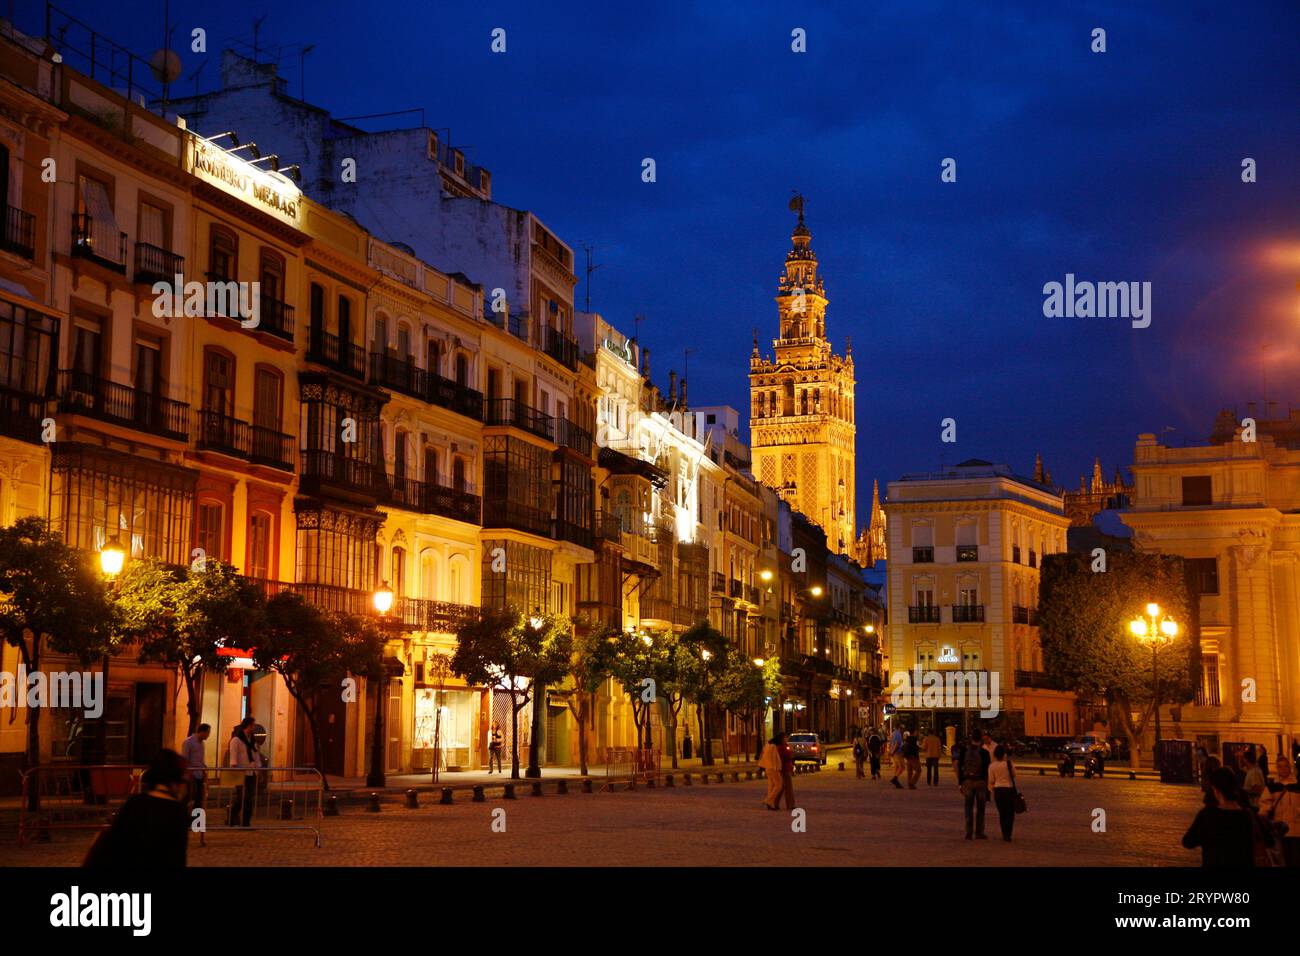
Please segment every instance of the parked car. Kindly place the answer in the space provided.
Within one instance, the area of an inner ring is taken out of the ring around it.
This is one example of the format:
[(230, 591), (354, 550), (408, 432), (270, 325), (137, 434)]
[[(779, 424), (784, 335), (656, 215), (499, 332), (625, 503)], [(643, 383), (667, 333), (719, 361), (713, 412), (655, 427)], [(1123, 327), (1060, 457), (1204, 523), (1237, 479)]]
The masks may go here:
[(810, 732), (794, 732), (788, 736), (787, 741), (792, 751), (793, 759), (796, 763), (801, 762), (812, 762), (824, 765), (828, 762), (817, 733)]
[(1094, 753), (1098, 753), (1105, 759), (1111, 756), (1111, 747), (1102, 735), (1089, 733), (1077, 736), (1066, 742), (1062, 748), (1062, 752), (1071, 754), (1077, 757), (1084, 756)]

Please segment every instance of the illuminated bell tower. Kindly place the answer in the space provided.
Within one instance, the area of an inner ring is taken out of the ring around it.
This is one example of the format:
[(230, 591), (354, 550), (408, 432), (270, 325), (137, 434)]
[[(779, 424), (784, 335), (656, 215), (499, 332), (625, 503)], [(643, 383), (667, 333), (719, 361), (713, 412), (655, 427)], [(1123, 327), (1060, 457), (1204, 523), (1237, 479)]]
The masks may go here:
[(855, 454), (854, 373), (850, 345), (842, 358), (834, 353), (826, 336), (825, 315), (828, 302), (804, 216), (804, 197), (796, 195), (789, 207), (799, 215), (776, 295), (779, 318), (779, 337), (773, 340), (774, 359), (760, 354), (756, 335), (751, 356), (751, 443), (754, 475), (802, 514), (825, 530), (830, 549), (839, 553), (852, 553), (855, 545)]

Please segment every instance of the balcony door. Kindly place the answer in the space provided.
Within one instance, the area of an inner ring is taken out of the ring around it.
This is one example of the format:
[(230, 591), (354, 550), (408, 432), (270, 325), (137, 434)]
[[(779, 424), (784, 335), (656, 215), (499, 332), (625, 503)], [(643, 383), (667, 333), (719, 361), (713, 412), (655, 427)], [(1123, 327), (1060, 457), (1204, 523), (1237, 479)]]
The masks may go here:
[(99, 394), (98, 383), (102, 366), (102, 323), (97, 319), (78, 317), (74, 328), (73, 353), (71, 358), (72, 380), (72, 390), (93, 395)]
[(138, 423), (151, 428), (161, 427), (162, 371), (162, 348), (160, 342), (147, 338), (137, 338), (135, 345), (135, 370), (133, 384), (135, 391), (135, 416)]
[(253, 413), (253, 430), (254, 455), (260, 459), (282, 461), (286, 456), (286, 452), (282, 451), (280, 438), (283, 418), (282, 411), (282, 377), (276, 372), (267, 368), (258, 368), (255, 373), (255, 383)]

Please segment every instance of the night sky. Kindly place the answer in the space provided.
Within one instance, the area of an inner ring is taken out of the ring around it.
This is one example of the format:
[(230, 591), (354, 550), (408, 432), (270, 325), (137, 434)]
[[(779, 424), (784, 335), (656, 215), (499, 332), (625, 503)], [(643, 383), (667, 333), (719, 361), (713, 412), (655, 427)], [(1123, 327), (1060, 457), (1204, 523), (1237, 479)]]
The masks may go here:
[[(170, 9), (187, 78), (205, 58), (187, 51), (191, 27), (206, 28), (210, 47), (200, 87), (217, 84), (221, 46), (252, 41), (252, 21), (267, 12), (260, 39), (298, 94), (298, 47), (316, 44), (306, 61), (306, 98), (341, 116), (424, 107), (429, 127), (450, 127), (451, 142), (493, 173), (494, 199), (534, 211), (571, 246), (596, 245), (591, 307), (631, 334), (636, 312), (661, 387), (688, 347), (691, 404), (731, 403), (747, 415), (751, 329), (766, 350), (777, 331), (774, 296), (794, 219), (787, 206), (793, 188), (802, 191), (830, 302), (826, 326), (839, 351), (851, 335), (857, 369), (859, 520), (864, 520), (872, 483), (972, 457), (1008, 462), (1027, 475), (1039, 450), (1057, 482), (1073, 487), (1099, 453), (1107, 475), (1130, 462), (1137, 433), (1152, 430), (1179, 444), (1204, 438), (1218, 409), (1267, 398), (1297, 403), (1300, 314), (1300, 5), (1293, 3), (868, 3), (843, 5), (756, 3), (681, 5), (322, 2), (174, 3)], [(1042, 285), (1068, 273), (1082, 280), (1152, 282), (1152, 324), (1135, 330), (1126, 319), (1044, 318)], [(60, 6), (146, 56), (162, 44), (162, 2), (65, 0)], [(42, 32), (39, 5), (17, 3), (18, 25)], [(957, 445), (939, 443), (941, 418), (957, 419)], [(488, 49), (494, 27), (507, 29), (507, 54)], [(1258, 183), (1240, 181), (1244, 157), (1258, 161)], [(957, 159), (957, 182), (939, 181), (944, 157)], [(807, 30), (807, 54), (790, 52), (795, 27)], [(1090, 52), (1094, 27), (1106, 29), (1107, 53)], [(640, 181), (644, 157), (656, 159), (658, 182)]]

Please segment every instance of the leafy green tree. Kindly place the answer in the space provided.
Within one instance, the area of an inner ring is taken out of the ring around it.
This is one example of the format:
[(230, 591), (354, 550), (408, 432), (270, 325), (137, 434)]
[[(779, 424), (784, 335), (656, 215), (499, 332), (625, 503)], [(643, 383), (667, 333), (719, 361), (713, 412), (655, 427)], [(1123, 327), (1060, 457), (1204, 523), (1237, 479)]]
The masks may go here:
[(1089, 555), (1059, 554), (1044, 557), (1040, 583), (1039, 631), (1046, 671), (1080, 694), (1106, 701), (1111, 727), (1118, 727), (1129, 741), (1132, 766), (1139, 765), (1138, 742), (1154, 709), (1152, 651), (1131, 634), (1128, 622), (1144, 612), (1146, 604), (1154, 601), (1180, 625), (1174, 642), (1159, 651), (1160, 703), (1180, 703), (1192, 700), (1199, 671), (1199, 630), (1195, 606), (1187, 587), (1182, 558), (1149, 553), (1111, 554), (1106, 572), (1093, 572)]
[(572, 625), (566, 617), (548, 615), (540, 616), (536, 628), (530, 618), (514, 608), (485, 609), (479, 617), (461, 624), (457, 631), (457, 647), (451, 662), (452, 670), (468, 682), (509, 694), (512, 708), (512, 778), (519, 779), (518, 715), (532, 699), (536, 707), (545, 702), (545, 686), (560, 682), (569, 671), (572, 652)]
[[(742, 725), (754, 726), (765, 716), (769, 699), (779, 693), (781, 685), (779, 663), (776, 659), (764, 661), (761, 666), (739, 654), (733, 654), (728, 657), (726, 665), (714, 686), (714, 691), (718, 704), (727, 712), (733, 714)], [(761, 738), (761, 734), (756, 733), (756, 737)]]
[(621, 631), (613, 625), (581, 619), (575, 622), (570, 674), (574, 689), (566, 702), (578, 726), (580, 771), (584, 777), (588, 772), (588, 727), (594, 725), (595, 700), (600, 687), (612, 674), (614, 658), (618, 650)]
[(659, 686), (663, 676), (667, 647), (665, 635), (643, 631), (625, 631), (617, 634), (614, 652), (610, 663), (611, 674), (628, 696), (637, 733), (637, 750), (650, 747), (650, 715), (660, 692)]
[[(0, 531), (0, 633), (6, 642), (18, 649), (21, 664), (29, 675), (40, 671), (43, 650), (75, 657), (83, 668), (115, 649), (116, 620), (108, 586), (92, 556), (69, 546), (38, 517), (27, 517)], [(28, 708), (27, 762), (29, 767), (40, 764), (39, 702)], [(32, 790), (30, 807), (36, 809), (36, 790)]]
[[(701, 760), (704, 765), (713, 765), (711, 712), (716, 706), (714, 686), (725, 669), (729, 647), (726, 637), (706, 621), (700, 621), (680, 635), (677, 642), (680, 652), (675, 655), (675, 686), (679, 687), (685, 699), (695, 706), (701, 742), (700, 747)], [(724, 746), (724, 763), (727, 758)]]
[(207, 559), (201, 568), (175, 568), (153, 558), (128, 562), (116, 584), (115, 597), (121, 622), (121, 634), (125, 639), (139, 643), (140, 661), (161, 663), (174, 668), (186, 690), (188, 733), (193, 734), (201, 720), (203, 678), (207, 671), (224, 672), (228, 660), (218, 652), (222, 647), (237, 647), (259, 632), (265, 603), (259, 588), (225, 562)]
[(314, 765), (324, 778), (324, 756), (319, 721), (318, 695), (323, 692), (342, 692), (342, 679), (356, 663), (355, 649), (350, 647), (345, 626), (339, 617), (307, 603), (300, 594), (283, 590), (266, 602), (264, 620), (253, 649), (253, 661), (258, 668), (278, 674), (303, 714), (311, 731)]

